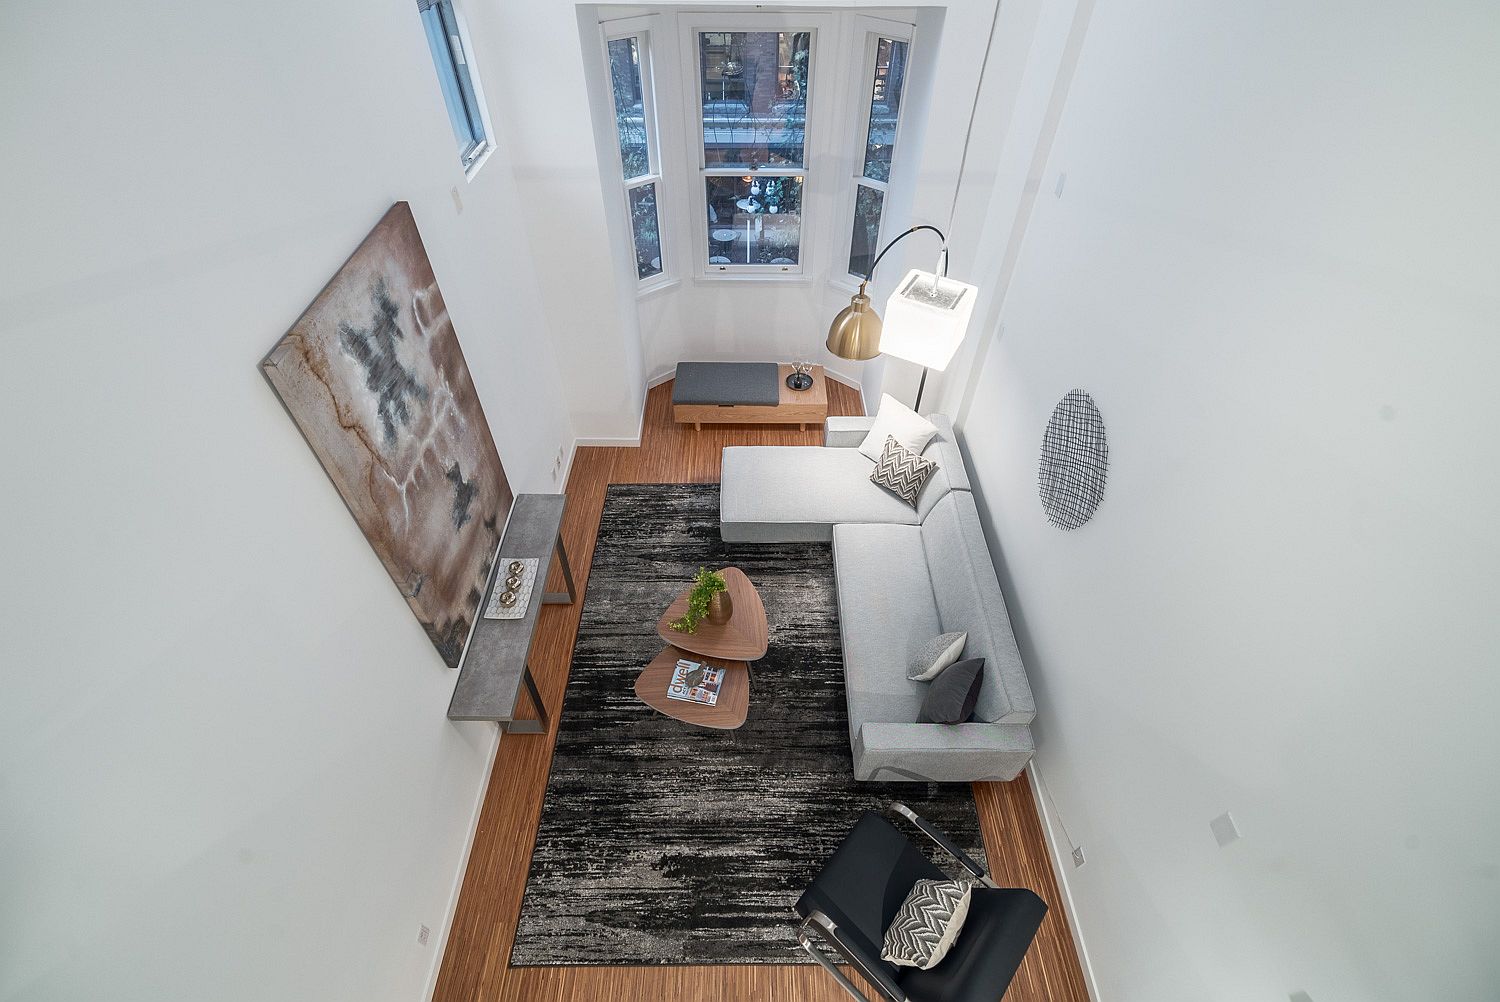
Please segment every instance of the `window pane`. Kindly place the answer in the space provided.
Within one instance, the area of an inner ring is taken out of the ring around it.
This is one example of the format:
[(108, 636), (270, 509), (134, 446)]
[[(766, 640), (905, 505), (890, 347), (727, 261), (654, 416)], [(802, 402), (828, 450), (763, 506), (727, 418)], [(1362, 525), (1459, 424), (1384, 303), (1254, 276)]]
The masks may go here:
[(418, 6), (450, 122), (461, 157), (466, 163), (484, 148), (484, 131), (468, 65), (450, 0), (418, 0)]
[(881, 38), (877, 42), (876, 58), (863, 175), (874, 180), (889, 181), (890, 163), (897, 130), (907, 57), (908, 42)]
[(707, 220), (710, 265), (795, 265), (799, 262), (802, 184), (802, 178), (793, 176), (761, 177), (710, 176), (706, 178)]
[(878, 189), (862, 185), (857, 185), (853, 228), (848, 273), (864, 277), (868, 275), (874, 258), (878, 252), (878, 241), (884, 193)]
[(709, 166), (802, 166), (812, 36), (807, 32), (700, 32), (700, 86), (704, 135), (704, 163)]
[(611, 40), (608, 44), (608, 53), (617, 132), (624, 178), (628, 179), (651, 174), (637, 40), (633, 37)]
[(661, 252), (656, 201), (656, 187), (653, 182), (629, 190), (628, 194), (632, 231), (639, 279), (644, 279), (660, 274), (662, 270)]

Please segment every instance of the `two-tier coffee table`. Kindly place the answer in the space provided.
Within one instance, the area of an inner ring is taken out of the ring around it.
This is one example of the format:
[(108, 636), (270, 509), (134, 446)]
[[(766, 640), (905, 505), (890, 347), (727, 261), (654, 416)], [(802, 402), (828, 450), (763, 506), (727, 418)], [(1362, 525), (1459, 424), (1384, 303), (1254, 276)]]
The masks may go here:
[[(658, 620), (657, 632), (669, 646), (648, 664), (635, 682), (635, 692), (641, 700), (663, 714), (697, 726), (730, 730), (743, 726), (748, 713), (749, 691), (749, 662), (764, 656), (769, 644), (768, 624), (763, 602), (747, 576), (735, 566), (722, 569), (733, 610), (730, 619), (722, 625), (701, 621), (693, 634), (673, 632), (668, 624), (685, 614), (689, 588), (676, 598)], [(665, 693), (676, 663), (685, 653), (695, 655), (709, 665), (727, 670), (717, 703), (712, 706), (669, 698)]]

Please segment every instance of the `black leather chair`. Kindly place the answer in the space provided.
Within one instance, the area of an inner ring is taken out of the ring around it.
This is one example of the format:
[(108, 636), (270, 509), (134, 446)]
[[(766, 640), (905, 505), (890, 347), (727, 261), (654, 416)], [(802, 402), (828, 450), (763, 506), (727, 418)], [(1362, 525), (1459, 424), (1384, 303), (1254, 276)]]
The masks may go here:
[(894, 965), (880, 959), (883, 933), (918, 879), (950, 879), (910, 839), (877, 812), (865, 813), (796, 903), (795, 910), (803, 920), (798, 933), (798, 943), (858, 1001), (871, 1002), (816, 945), (815, 935), (836, 948), (888, 1002), (997, 1002), (1004, 995), (1048, 908), (1030, 889), (1002, 889), (944, 833), (899, 802), (891, 810), (917, 828), (982, 884), (974, 889), (967, 918), (952, 949), (941, 962), (928, 971)]

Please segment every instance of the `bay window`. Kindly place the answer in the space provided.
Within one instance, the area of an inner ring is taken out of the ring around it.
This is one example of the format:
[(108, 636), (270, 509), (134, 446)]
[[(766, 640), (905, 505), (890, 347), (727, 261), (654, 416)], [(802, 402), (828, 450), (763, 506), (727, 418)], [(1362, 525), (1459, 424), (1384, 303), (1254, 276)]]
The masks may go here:
[(600, 24), (613, 120), (599, 119), (601, 143), (608, 128), (614, 149), (599, 151), (608, 173), (617, 165), (640, 291), (690, 280), (830, 281), (843, 286), (865, 274), (878, 248), (886, 215), (907, 204), (891, 195), (901, 133), (914, 26), (903, 21), (848, 12), (744, 11), (734, 13), (658, 10)]

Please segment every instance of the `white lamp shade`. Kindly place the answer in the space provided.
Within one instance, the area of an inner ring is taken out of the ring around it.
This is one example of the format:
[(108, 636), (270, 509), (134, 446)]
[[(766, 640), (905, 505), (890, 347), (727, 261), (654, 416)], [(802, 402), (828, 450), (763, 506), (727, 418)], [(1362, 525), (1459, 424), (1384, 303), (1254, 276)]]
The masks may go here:
[(881, 352), (939, 371), (946, 368), (964, 338), (973, 310), (978, 291), (975, 286), (915, 269), (907, 273), (887, 302), (880, 344)]

